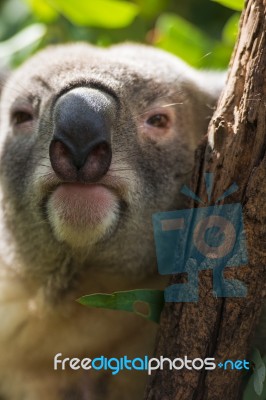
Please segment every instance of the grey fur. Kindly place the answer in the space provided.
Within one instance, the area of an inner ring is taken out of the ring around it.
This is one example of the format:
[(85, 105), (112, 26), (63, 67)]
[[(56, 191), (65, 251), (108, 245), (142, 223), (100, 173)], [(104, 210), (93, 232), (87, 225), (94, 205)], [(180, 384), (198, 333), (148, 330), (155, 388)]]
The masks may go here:
[[(84, 309), (73, 302), (78, 296), (91, 292), (123, 290), (141, 287), (163, 287), (165, 281), (157, 273), (151, 221), (151, 215), (156, 212), (175, 209), (182, 206), (183, 200), (179, 194), (180, 186), (189, 179), (193, 164), (193, 153), (200, 139), (205, 133), (224, 80), (222, 74), (214, 77), (194, 70), (172, 55), (146, 46), (126, 44), (103, 49), (83, 44), (50, 47), (32, 58), (11, 75), (4, 87), (0, 107), (0, 163), (2, 243), (0, 249), (1, 277), (3, 271), (4, 293), (12, 293), (0, 296), (0, 308), (7, 302), (8, 307), (0, 312), (0, 318), (5, 320), (2, 338), (0, 333), (1, 355), (8, 353), (0, 367), (0, 379), (3, 395), (9, 400), (36, 400), (47, 399), (41, 392), (50, 390), (49, 400), (59, 399), (59, 393), (81, 393), (80, 374), (65, 372), (56, 374), (52, 367), (52, 356), (60, 350), (61, 341), (66, 342), (62, 348), (73, 357), (91, 356), (101, 351), (117, 357), (121, 354), (143, 355), (151, 351), (156, 330), (152, 325), (132, 315), (116, 312)], [(53, 104), (58, 95), (69, 88), (82, 85), (87, 86), (102, 85), (118, 97), (121, 106), (116, 128), (112, 133), (113, 163), (111, 167), (112, 183), (121, 197), (116, 225), (94, 242), (92, 233), (86, 246), (77, 246), (55, 234), (47, 199), (54, 186), (48, 152), (53, 126)], [(175, 120), (170, 139), (165, 141), (143, 136), (141, 125), (147, 111), (173, 103), (171, 107)], [(96, 399), (133, 399), (140, 398), (144, 383), (135, 384), (141, 376), (130, 375), (120, 379), (106, 379), (107, 395), (97, 395), (98, 389), (91, 389)], [(10, 119), (10, 109), (17, 103), (31, 104), (35, 112), (31, 132), (14, 132)], [(106, 331), (106, 343), (91, 334), (91, 323)], [(25, 306), (23, 317), (15, 317), (9, 324), (9, 313), (17, 314), (22, 301)], [(65, 338), (66, 332), (62, 326), (70, 328), (72, 336)], [(26, 355), (34, 354), (28, 362), (23, 359)], [(89, 386), (97, 388), (97, 382)], [(17, 383), (10, 386), (11, 379)], [(44, 337), (49, 343), (44, 345)], [(145, 373), (141, 378), (145, 383)], [(91, 381), (97, 380), (93, 375)]]

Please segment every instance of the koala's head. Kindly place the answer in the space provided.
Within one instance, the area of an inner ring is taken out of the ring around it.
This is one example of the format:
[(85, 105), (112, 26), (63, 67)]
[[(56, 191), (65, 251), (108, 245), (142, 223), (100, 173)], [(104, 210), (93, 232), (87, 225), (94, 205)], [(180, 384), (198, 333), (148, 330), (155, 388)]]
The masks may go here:
[(182, 184), (189, 178), (193, 165), (193, 152), (201, 136), (205, 133), (218, 93), (213, 90), (211, 82), (176, 58), (162, 51), (144, 46), (130, 45), (115, 46), (109, 49), (101, 49), (83, 44), (47, 48), (33, 57), (11, 75), (4, 88), (1, 99), (0, 122), (0, 172), (5, 222), (15, 241), (19, 253), (23, 255), (27, 265), (48, 263), (53, 254), (95, 266), (102, 265), (127, 273), (128, 268), (141, 276), (144, 266), (154, 265), (154, 253), (151, 217), (154, 212), (174, 209), (181, 205), (179, 191)]

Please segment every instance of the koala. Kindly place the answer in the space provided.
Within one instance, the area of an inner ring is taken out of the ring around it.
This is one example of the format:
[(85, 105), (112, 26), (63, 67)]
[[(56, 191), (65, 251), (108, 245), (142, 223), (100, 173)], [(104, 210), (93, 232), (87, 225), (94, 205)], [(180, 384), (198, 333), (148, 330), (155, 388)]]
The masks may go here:
[(224, 82), (223, 74), (196, 71), (174, 56), (149, 46), (133, 44), (116, 45), (109, 48), (99, 48), (83, 43), (47, 47), (32, 57), (10, 75), (3, 85), (0, 103), (0, 219), (1, 230), (0, 251), (0, 350), (0, 400), (118, 400), (136, 400), (142, 397), (147, 377), (147, 371), (122, 371), (114, 376), (109, 372), (74, 370), (67, 366), (54, 370), (54, 356), (60, 352), (63, 358), (121, 357), (125, 355), (132, 358), (152, 354), (157, 327), (154, 323), (131, 313), (83, 307), (74, 300), (86, 294), (145, 288), (164, 289), (166, 282), (157, 269), (151, 214), (181, 208), (184, 200), (180, 194), (180, 187), (189, 180), (193, 168), (194, 152), (200, 139), (207, 131), (207, 127)]

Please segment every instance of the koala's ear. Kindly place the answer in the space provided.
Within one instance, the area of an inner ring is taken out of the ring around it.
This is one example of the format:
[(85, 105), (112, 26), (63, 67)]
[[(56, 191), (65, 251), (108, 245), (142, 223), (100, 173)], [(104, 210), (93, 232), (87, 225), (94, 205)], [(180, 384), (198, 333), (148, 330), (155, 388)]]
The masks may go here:
[(216, 108), (217, 103), (222, 90), (225, 85), (226, 76), (226, 72), (200, 71), (194, 71), (195, 73), (192, 80), (183, 81), (184, 91), (187, 96), (187, 102), (190, 106), (192, 115), (193, 117), (195, 133), (195, 139), (198, 141), (202, 136), (206, 134), (209, 122)]
[(206, 102), (209, 102), (209, 105), (216, 106), (220, 95), (225, 85), (227, 75), (227, 71), (198, 71), (199, 78), (197, 82), (199, 92), (206, 98)]
[(7, 81), (8, 77), (9, 77), (10, 73), (7, 69), (0, 69), (0, 95), (1, 97), (1, 93), (6, 81)]

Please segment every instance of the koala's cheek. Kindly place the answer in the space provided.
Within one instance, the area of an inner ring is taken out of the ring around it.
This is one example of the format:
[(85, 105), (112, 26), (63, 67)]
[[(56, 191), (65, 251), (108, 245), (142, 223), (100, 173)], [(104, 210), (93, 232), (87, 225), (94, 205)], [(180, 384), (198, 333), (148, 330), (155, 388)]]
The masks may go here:
[(98, 185), (63, 184), (58, 187), (49, 198), (47, 206), (48, 212), (48, 218), (56, 236), (59, 241), (65, 241), (75, 247), (80, 247), (88, 246), (103, 238), (108, 231), (115, 225), (118, 218), (119, 210), (119, 201), (115, 194), (106, 187)]

